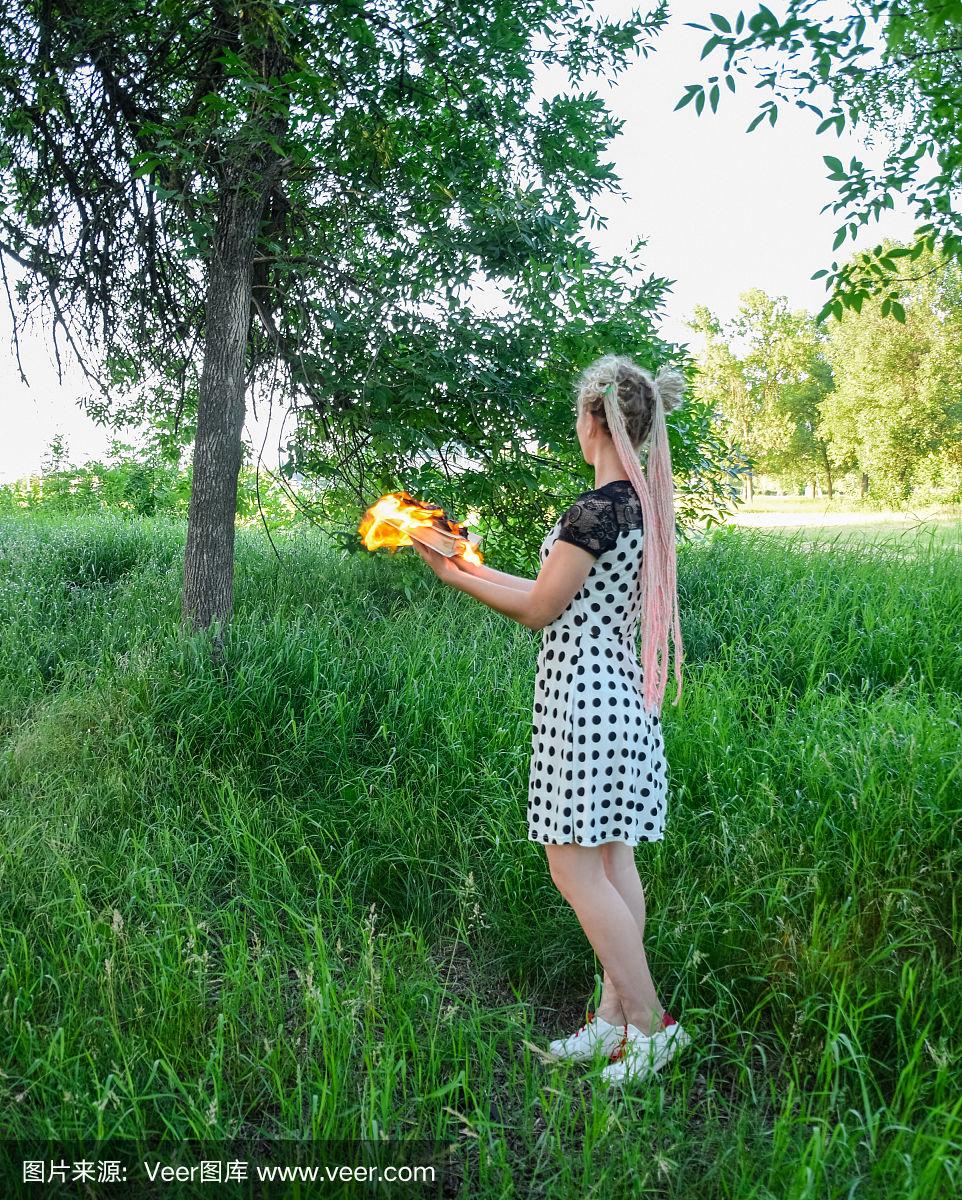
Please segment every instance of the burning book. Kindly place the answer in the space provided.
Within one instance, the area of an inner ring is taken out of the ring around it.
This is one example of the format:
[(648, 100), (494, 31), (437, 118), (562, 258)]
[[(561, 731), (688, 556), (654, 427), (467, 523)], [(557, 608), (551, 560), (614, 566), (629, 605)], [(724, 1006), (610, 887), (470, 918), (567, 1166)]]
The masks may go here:
[(484, 558), (476, 548), (479, 538), (468, 532), (467, 527), (447, 518), (443, 509), (416, 500), (405, 491), (386, 494), (368, 508), (358, 527), (358, 532), (366, 549), (373, 551), (382, 547), (394, 550), (400, 547), (412, 545), (412, 538), (448, 557), (461, 556), (468, 561), (481, 564)]

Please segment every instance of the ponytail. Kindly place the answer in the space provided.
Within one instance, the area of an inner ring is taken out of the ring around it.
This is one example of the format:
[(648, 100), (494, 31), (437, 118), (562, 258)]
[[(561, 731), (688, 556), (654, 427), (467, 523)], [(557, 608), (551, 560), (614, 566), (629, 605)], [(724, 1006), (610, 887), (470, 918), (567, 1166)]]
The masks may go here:
[(660, 714), (668, 673), (668, 630), (671, 625), (675, 652), (675, 671), (677, 690), (673, 705), (677, 706), (682, 690), (681, 666), (684, 654), (678, 611), (672, 467), (665, 418), (665, 405), (673, 409), (680, 401), (685, 379), (677, 370), (662, 367), (653, 381), (654, 404), (649, 441), (646, 479), (637, 453), (628, 437), (614, 381), (606, 387), (604, 401), (607, 424), (619, 456), (641, 502), (643, 522), (643, 552), (640, 570), (642, 617), (642, 659), (644, 705), (650, 713)]

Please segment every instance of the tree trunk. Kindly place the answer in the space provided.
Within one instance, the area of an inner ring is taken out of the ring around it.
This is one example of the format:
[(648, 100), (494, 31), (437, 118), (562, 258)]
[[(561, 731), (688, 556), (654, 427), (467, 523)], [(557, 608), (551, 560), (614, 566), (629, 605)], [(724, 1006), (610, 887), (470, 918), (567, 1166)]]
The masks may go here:
[(220, 652), (223, 628), (232, 613), (236, 505), (245, 407), (247, 345), (250, 325), (252, 261), (257, 232), (274, 174), (269, 169), (255, 175), (250, 158), (227, 174), (222, 190), (206, 297), (206, 330), (203, 371), (200, 381), (182, 596), (182, 623), (196, 630), (220, 622), (215, 634), (215, 649)]
[(869, 481), (866, 472), (861, 472), (860, 489), (860, 495), (863, 500), (868, 492)]

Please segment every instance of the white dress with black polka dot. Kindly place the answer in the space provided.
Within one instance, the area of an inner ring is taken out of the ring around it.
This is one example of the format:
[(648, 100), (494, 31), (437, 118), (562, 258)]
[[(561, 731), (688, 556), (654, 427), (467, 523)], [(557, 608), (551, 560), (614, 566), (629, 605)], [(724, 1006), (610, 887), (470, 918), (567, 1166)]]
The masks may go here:
[(581, 589), (558, 617), (543, 629), (535, 683), (528, 807), (528, 839), (545, 843), (598, 845), (616, 840), (631, 844), (663, 840), (667, 792), (667, 768), (659, 716), (647, 713), (642, 696), (643, 671), (635, 648), (641, 615), (639, 570), (643, 545), (641, 504), (630, 480), (618, 480), (583, 494), (565, 511), (543, 540), (539, 555), (543, 564), (555, 540), (566, 540), (587, 549), (596, 559)]

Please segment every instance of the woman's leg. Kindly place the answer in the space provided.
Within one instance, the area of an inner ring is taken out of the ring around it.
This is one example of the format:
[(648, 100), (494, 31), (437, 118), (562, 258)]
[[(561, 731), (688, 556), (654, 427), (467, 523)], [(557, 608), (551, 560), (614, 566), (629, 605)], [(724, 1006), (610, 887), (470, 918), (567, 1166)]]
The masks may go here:
[[(601, 848), (605, 872), (633, 914), (643, 940), (646, 916), (646, 903), (641, 880), (638, 873), (634, 847), (625, 843), (614, 841), (604, 844)], [(621, 1003), (608, 971), (604, 969), (602, 993), (596, 1010), (602, 1017), (610, 1022), (616, 1022), (620, 1019)], [(644, 978), (658, 1007), (663, 1009), (658, 1001), (645, 957)]]
[(619, 1003), (618, 1022), (629, 1022), (646, 1033), (653, 1032), (659, 1027), (664, 1011), (657, 998), (648, 968), (640, 930), (634, 914), (606, 872), (600, 847), (589, 847), (573, 843), (561, 845), (546, 843), (545, 848), (553, 881), (573, 909), (615, 990)]

